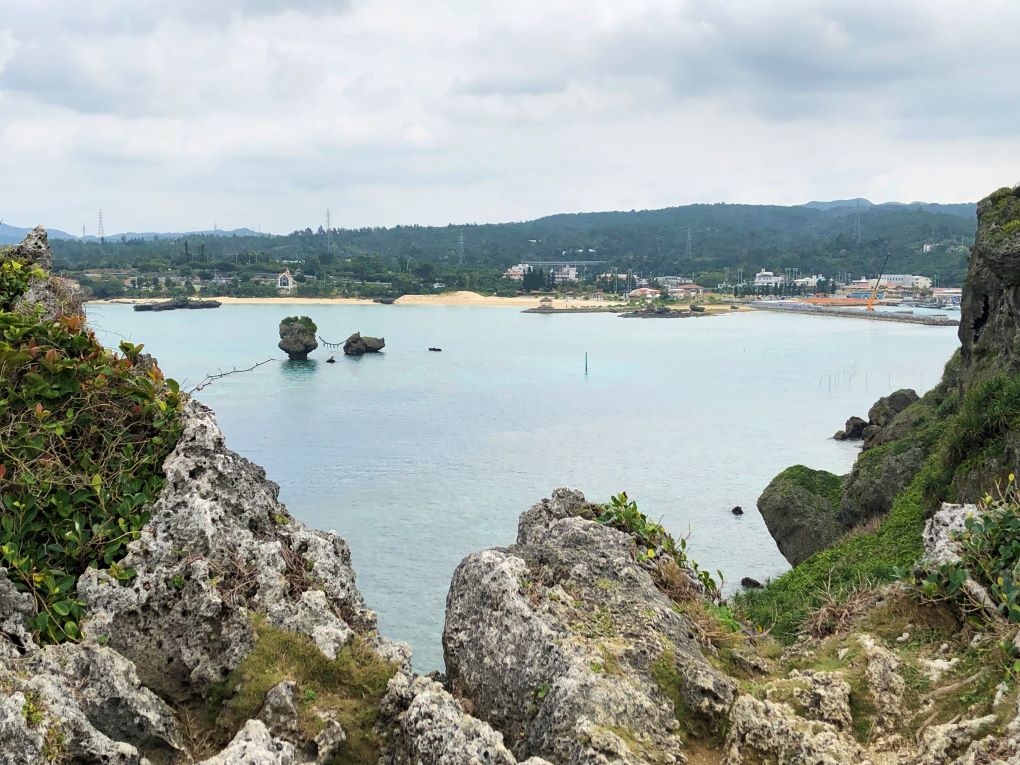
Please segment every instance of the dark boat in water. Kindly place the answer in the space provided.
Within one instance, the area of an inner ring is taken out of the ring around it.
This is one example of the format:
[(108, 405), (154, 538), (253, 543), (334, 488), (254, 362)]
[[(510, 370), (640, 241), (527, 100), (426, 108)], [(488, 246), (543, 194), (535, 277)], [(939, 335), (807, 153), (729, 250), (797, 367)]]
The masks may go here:
[(441, 352), (442, 350), (441, 348), (435, 347), (430, 347), (427, 349), (431, 352)]

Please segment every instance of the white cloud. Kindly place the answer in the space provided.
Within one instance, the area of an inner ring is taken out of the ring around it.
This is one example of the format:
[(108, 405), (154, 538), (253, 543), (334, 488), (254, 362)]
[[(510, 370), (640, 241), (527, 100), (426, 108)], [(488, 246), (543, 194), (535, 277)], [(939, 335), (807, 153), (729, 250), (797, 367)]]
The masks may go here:
[(514, 4), (464, 0), (441, 4), (391, 0), (187, 0), (159, 5), (120, 0), (0, 0), (0, 164), (18, 188), (5, 181), (0, 214), (12, 221), (76, 229), (102, 205), (109, 230), (245, 225), (280, 231), (315, 223), (327, 205), (344, 226), (518, 219), (559, 211), (663, 206), (698, 201), (797, 202), (812, 198), (864, 195), (881, 199), (971, 200), (1020, 176), (1009, 160), (1020, 155), (1020, 80), (1013, 76), (1013, 36), (1020, 23), (1020, 5), (1004, 0), (977, 0), (967, 6), (950, 0), (712, 1), (523, 0)]

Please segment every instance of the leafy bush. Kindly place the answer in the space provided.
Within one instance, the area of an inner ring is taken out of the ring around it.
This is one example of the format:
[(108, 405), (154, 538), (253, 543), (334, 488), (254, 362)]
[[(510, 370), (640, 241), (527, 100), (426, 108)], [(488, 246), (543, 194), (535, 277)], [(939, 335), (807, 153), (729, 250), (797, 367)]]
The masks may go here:
[(42, 640), (55, 642), (79, 637), (84, 605), (73, 596), (78, 576), (90, 566), (104, 566), (119, 580), (129, 580), (134, 573), (116, 565), (149, 518), (147, 507), (163, 488), (162, 463), (179, 438), (180, 399), (176, 382), (165, 380), (156, 365), (138, 363), (141, 346), (121, 343), (122, 356), (104, 349), (78, 315), (55, 321), (43, 321), (40, 310), (13, 312), (12, 305), (25, 291), (31, 279), (44, 277), (42, 270), (8, 258), (0, 263), (0, 562), (19, 591), (32, 594), (38, 611), (32, 626)]
[(965, 529), (959, 537), (960, 548), (960, 561), (940, 566), (921, 582), (921, 593), (930, 598), (947, 597), (959, 600), (966, 609), (981, 612), (981, 604), (975, 604), (962, 588), (968, 578), (972, 578), (986, 589), (1000, 615), (1011, 623), (1020, 623), (1020, 493), (1014, 475), (1010, 474), (1007, 487), (995, 498), (989, 495), (983, 499), (981, 513), (965, 518)]
[(317, 332), (317, 326), (311, 318), (307, 316), (293, 316), (285, 318), (281, 322), (281, 326), (287, 324), (300, 324), (311, 332), (313, 333)]
[(718, 584), (710, 573), (700, 568), (696, 561), (689, 558), (686, 553), (687, 539), (682, 537), (678, 543), (665, 529), (662, 525), (649, 521), (647, 517), (639, 511), (636, 503), (624, 492), (612, 497), (609, 503), (600, 506), (601, 512), (597, 519), (599, 523), (615, 528), (631, 535), (637, 543), (636, 557), (640, 561), (665, 558), (673, 562), (682, 569), (692, 571), (707, 593), (714, 598), (719, 596), (722, 576), (720, 572)]

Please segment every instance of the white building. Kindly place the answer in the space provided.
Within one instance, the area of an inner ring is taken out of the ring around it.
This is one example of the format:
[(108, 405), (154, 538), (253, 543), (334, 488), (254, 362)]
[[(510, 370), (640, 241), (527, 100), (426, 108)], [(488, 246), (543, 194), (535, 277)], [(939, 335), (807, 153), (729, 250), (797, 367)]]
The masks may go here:
[(509, 267), (504, 274), (504, 277), (516, 281), (522, 281), (525, 275), (532, 270), (531, 266), (528, 264), (522, 263)]
[(927, 277), (917, 275), (903, 274), (889, 274), (881, 277), (880, 286), (907, 289), (930, 289), (932, 285), (932, 280)]
[(757, 287), (768, 287), (779, 286), (785, 283), (785, 277), (782, 275), (776, 275), (772, 272), (763, 269), (755, 275), (754, 284)]
[(293, 292), (295, 285), (294, 279), (288, 268), (276, 277), (276, 283), (277, 289), (281, 292), (289, 294)]
[(825, 281), (824, 275), (817, 274), (819, 275), (815, 275), (799, 278), (794, 280), (794, 285), (801, 287), (807, 287), (812, 288), (817, 287), (820, 281)]
[(555, 284), (578, 282), (578, 274), (576, 266), (568, 265), (564, 265), (555, 267), (552, 272), (553, 279)]

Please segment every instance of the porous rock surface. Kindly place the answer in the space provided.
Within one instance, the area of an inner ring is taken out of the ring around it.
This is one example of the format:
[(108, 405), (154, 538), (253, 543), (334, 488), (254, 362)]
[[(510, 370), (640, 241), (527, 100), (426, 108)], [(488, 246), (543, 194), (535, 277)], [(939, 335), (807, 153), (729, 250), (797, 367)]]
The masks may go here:
[[(691, 624), (654, 583), (648, 569), (635, 561), (635, 541), (627, 534), (593, 521), (592, 507), (579, 492), (561, 489), (520, 516), (517, 543), (507, 549), (486, 550), (467, 557), (455, 571), (448, 598), (443, 642), (450, 689), (503, 736), (507, 746), (518, 758), (540, 756), (557, 763), (631, 763), (683, 761), (678, 715), (709, 728), (721, 729), (736, 693), (734, 681), (708, 663), (695, 639)], [(684, 708), (678, 711), (657, 680), (652, 667), (675, 683)]]
[[(144, 682), (166, 698), (185, 701), (226, 677), (251, 650), (253, 637), (252, 613), (261, 613), (270, 624), (306, 634), (331, 658), (356, 634), (368, 634), (375, 629), (375, 615), (365, 605), (356, 585), (347, 544), (337, 534), (309, 529), (291, 517), (278, 498), (278, 488), (259, 467), (226, 448), (223, 437), (211, 410), (192, 399), (185, 404), (183, 434), (164, 465), (166, 484), (139, 539), (132, 543), (122, 565), (138, 572), (130, 584), (121, 585), (104, 572), (91, 569), (79, 579), (78, 592), (87, 605), (90, 618), (85, 627), (92, 634), (107, 634), (110, 645), (134, 661)], [(406, 653), (380, 639), (375, 646), (390, 658), (406, 662)]]

